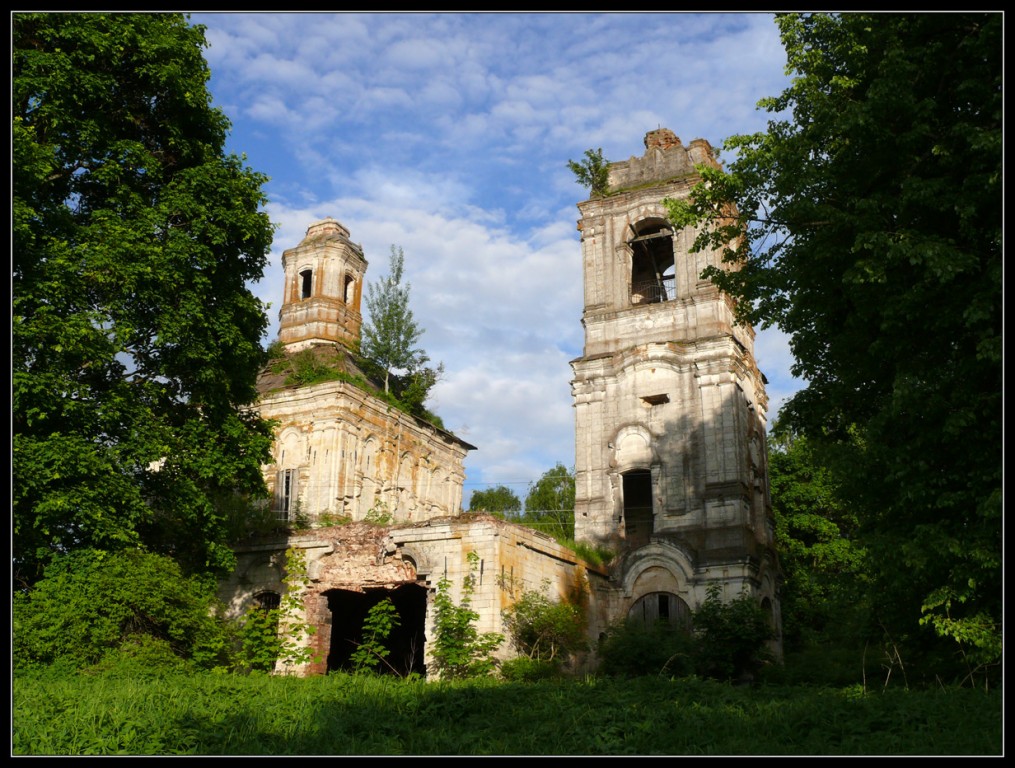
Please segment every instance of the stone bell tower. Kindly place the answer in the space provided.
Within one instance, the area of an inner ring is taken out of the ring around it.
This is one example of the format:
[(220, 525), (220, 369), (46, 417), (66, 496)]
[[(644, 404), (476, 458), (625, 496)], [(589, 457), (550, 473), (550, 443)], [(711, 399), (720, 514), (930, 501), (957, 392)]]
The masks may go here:
[(367, 265), (360, 246), (349, 241), (349, 231), (334, 218), (327, 218), (308, 227), (305, 238), (295, 247), (284, 251), (282, 261), (285, 278), (285, 286), (280, 318), (279, 339), (289, 352), (321, 343), (339, 343), (348, 348), (359, 341), (362, 318), (360, 311), (363, 281)]
[(746, 588), (766, 599), (777, 621), (774, 528), (767, 486), (765, 381), (753, 358), (754, 330), (736, 323), (730, 301), (700, 275), (707, 265), (721, 265), (720, 252), (691, 252), (695, 231), (673, 231), (662, 200), (687, 196), (699, 178), (695, 164), (719, 166), (707, 141), (697, 138), (686, 148), (671, 130), (659, 129), (646, 134), (644, 156), (609, 164), (609, 192), (578, 204), (584, 279), (584, 354), (572, 362), (576, 431), (576, 539), (613, 544), (625, 552), (621, 567), (627, 607), (659, 617), (674, 615), (700, 604), (710, 583), (720, 582), (732, 597)]

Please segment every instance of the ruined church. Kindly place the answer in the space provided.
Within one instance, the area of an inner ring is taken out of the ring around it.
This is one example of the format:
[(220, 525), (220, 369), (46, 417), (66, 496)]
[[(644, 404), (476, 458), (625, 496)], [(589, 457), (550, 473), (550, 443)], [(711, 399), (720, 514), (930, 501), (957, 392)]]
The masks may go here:
[[(672, 231), (662, 200), (686, 196), (698, 178), (695, 164), (716, 164), (710, 145), (699, 138), (686, 147), (669, 129), (647, 133), (644, 155), (609, 165), (608, 192), (578, 204), (584, 291), (582, 356), (572, 362), (575, 417), (576, 539), (606, 547), (617, 554), (607, 566), (594, 566), (543, 533), (487, 515), (461, 511), (466, 455), (477, 448), (432, 422), (394, 406), (357, 366), (355, 354), (362, 321), (360, 310), (367, 260), (347, 229), (331, 218), (310, 225), (302, 242), (283, 253), (284, 283), (278, 343), (284, 354), (264, 371), (259, 382), (261, 415), (276, 422), (273, 462), (264, 469), (281, 532), (237, 547), (238, 566), (219, 592), (235, 616), (252, 604), (275, 606), (284, 588), (285, 551), (293, 547), (305, 553), (309, 583), (303, 595), (304, 620), (317, 629), (310, 640), (315, 659), (291, 673), (318, 674), (348, 667), (370, 607), (390, 597), (402, 621), (389, 640), (391, 672), (427, 674), (435, 589), (445, 579), (456, 602), (465, 576), (474, 576), (471, 606), (479, 615), (478, 632), (504, 632), (503, 612), (526, 590), (584, 603), (590, 646), (619, 619), (684, 625), (715, 584), (729, 600), (746, 591), (764, 607), (776, 632), (780, 628), (779, 575), (767, 482), (765, 381), (754, 360), (752, 329), (736, 324), (731, 302), (700, 276), (705, 266), (721, 264), (718, 252), (690, 253), (694, 231)], [(334, 375), (308, 384), (292, 377), (292, 366), (311, 360), (328, 366)], [(514, 650), (505, 642), (499, 656), (510, 659)]]

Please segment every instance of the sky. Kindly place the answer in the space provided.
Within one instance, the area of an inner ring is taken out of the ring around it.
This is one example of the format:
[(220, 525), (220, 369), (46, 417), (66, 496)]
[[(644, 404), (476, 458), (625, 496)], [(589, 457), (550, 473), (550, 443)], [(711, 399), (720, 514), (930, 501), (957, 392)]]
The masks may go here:
[[(270, 306), (267, 343), (276, 338), (282, 293), (281, 252), (299, 244), (311, 224), (329, 216), (342, 223), (365, 252), (368, 285), (387, 276), (391, 246), (402, 247), (410, 310), (421, 329), (420, 346), (445, 369), (427, 404), (456, 436), (477, 447), (467, 455), (463, 507), (473, 491), (505, 484), (523, 501), (531, 485), (558, 463), (573, 469), (575, 452), (571, 360), (582, 356), (582, 273), (577, 204), (589, 196), (566, 165), (596, 147), (612, 162), (643, 155), (645, 133), (661, 127), (672, 129), (685, 145), (702, 137), (718, 148), (728, 136), (764, 130), (771, 115), (756, 108), (759, 99), (780, 94), (787, 87), (786, 60), (772, 13), (385, 13), (194, 13), (190, 22), (205, 25), (212, 99), (232, 123), (226, 151), (245, 156), (248, 167), (271, 178), (264, 187), (270, 219), (277, 227), (267, 269), (252, 291)], [(757, 329), (755, 357), (768, 380), (770, 423), (784, 400), (804, 384), (790, 375), (792, 359), (785, 336), (773, 329)]]

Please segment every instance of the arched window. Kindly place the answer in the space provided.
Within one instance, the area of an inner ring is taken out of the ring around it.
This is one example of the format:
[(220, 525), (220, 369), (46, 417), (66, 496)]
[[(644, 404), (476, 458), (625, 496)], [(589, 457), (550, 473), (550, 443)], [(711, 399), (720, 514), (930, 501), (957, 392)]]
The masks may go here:
[(265, 612), (277, 609), (280, 605), (280, 594), (269, 590), (258, 592), (253, 596), (253, 601), (257, 608)]
[(305, 269), (299, 273), (300, 275), (300, 286), (301, 284), (300, 298), (305, 299), (310, 298), (312, 294), (312, 269)]
[(350, 305), (354, 303), (355, 280), (352, 275), (346, 274), (344, 278), (344, 291), (343, 291), (345, 303)]
[(650, 218), (638, 223), (635, 227), (635, 236), (629, 242), (632, 255), (631, 288), (631, 304), (644, 304), (662, 302), (675, 298), (675, 268), (673, 246), (673, 232), (668, 222), (662, 219)]

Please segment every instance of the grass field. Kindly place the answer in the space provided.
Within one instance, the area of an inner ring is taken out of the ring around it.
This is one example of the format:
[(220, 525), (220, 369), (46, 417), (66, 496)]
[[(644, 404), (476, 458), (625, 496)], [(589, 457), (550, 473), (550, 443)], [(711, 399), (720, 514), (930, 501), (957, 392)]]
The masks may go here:
[(1002, 692), (964, 689), (862, 691), (859, 687), (843, 689), (761, 685), (747, 688), (695, 679), (638, 678), (631, 680), (593, 678), (513, 684), (490, 680), (450, 683), (340, 674), (311, 678), (196, 674), (160, 677), (16, 674), (13, 682), (12, 755), (788, 755), (1003, 755)]

